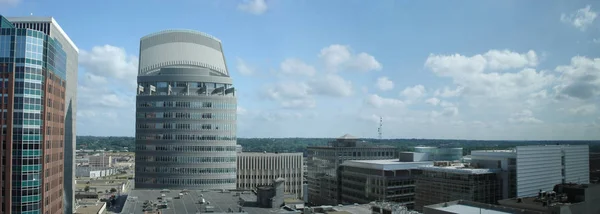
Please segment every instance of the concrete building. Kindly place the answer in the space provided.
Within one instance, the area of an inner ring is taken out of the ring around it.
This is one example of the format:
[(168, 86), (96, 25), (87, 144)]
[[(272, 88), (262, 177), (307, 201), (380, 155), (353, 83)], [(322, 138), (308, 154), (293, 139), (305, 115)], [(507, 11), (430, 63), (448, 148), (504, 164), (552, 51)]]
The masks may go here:
[(97, 167), (101, 168), (112, 167), (112, 163), (113, 161), (112, 156), (108, 155), (104, 154), (106, 153), (103, 153), (94, 155), (88, 157), (88, 163), (90, 167)]
[(188, 30), (166, 30), (141, 37), (136, 110), (136, 149), (135, 184), (136, 188), (236, 189), (236, 110), (237, 102), (233, 85), (226, 66), (221, 41), (209, 35), (200, 32)]
[(548, 214), (555, 214), (596, 213), (600, 213), (600, 185), (591, 184), (593, 185), (565, 183), (567, 184), (556, 184), (552, 191), (539, 191), (537, 196), (518, 198), (506, 199), (498, 201), (499, 204), (506, 207)]
[(503, 181), (503, 198), (524, 197), (536, 196), (539, 190), (550, 191), (558, 183), (572, 183), (589, 184), (589, 149), (588, 145), (536, 145), (534, 146), (519, 146), (512, 150), (496, 150), (472, 151), (471, 156), (471, 164), (477, 167), (492, 168), (500, 169)]
[(80, 166), (76, 167), (76, 177), (98, 178), (102, 177), (106, 177), (112, 175), (117, 174), (117, 170), (113, 168), (98, 168), (86, 166)]
[(106, 213), (106, 210), (107, 206), (106, 202), (102, 202), (96, 199), (82, 199), (84, 200), (79, 200), (79, 205), (74, 213), (75, 214), (102, 214)]
[(401, 161), (409, 162), (432, 161), (460, 161), (463, 156), (463, 148), (445, 147), (435, 147), (419, 146), (414, 148), (415, 152), (400, 152), (399, 156)]
[(237, 189), (252, 190), (260, 186), (271, 185), (273, 181), (278, 178), (284, 179), (284, 192), (295, 194), (297, 198), (301, 198), (303, 194), (303, 189), (302, 187), (304, 175), (302, 169), (303, 157), (303, 153), (270, 153), (240, 152), (237, 157)]
[(344, 161), (351, 160), (371, 160), (392, 159), (396, 157), (396, 148), (391, 146), (377, 145), (364, 142), (353, 136), (347, 134), (334, 141), (330, 142), (328, 146), (311, 146), (307, 148), (308, 152), (307, 160), (308, 172), (307, 180), (309, 192), (308, 199), (308, 203), (316, 205), (324, 205), (339, 204), (341, 195), (341, 182), (338, 176), (340, 166)]
[(538, 212), (496, 205), (482, 203), (470, 201), (460, 200), (455, 201), (446, 202), (425, 206), (423, 209), (423, 214), (543, 214), (542, 212)]
[(495, 204), (501, 197), (501, 181), (497, 169), (478, 169), (466, 167), (462, 164), (458, 163), (453, 164), (449, 162), (435, 162), (434, 165), (424, 166), (418, 168), (423, 171), (416, 177), (415, 200), (415, 210), (422, 211), (423, 206), (457, 200), (466, 200), (484, 203)]
[(410, 210), (414, 209), (415, 176), (420, 174), (419, 166), (433, 165), (433, 162), (401, 162), (396, 159), (390, 160), (354, 160), (346, 161), (342, 164), (341, 171), (341, 198), (342, 204), (350, 204), (357, 203), (362, 204), (369, 203), (373, 201), (381, 201), (392, 202), (404, 206)]
[(0, 150), (3, 154), (1, 178), (4, 185), (0, 199), (2, 203), (0, 213), (72, 213), (72, 175), (74, 139), (74, 104), (77, 76), (77, 48), (52, 17), (27, 17), (7, 18), (0, 16), (0, 68), (3, 116), (1, 121), (3, 125), (2, 140), (4, 146)]

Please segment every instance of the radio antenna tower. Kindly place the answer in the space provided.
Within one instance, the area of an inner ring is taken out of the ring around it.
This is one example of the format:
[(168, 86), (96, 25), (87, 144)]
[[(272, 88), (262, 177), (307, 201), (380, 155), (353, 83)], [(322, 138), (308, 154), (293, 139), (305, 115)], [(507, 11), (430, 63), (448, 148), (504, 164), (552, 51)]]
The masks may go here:
[(378, 135), (380, 141), (382, 138), (382, 126), (383, 124), (382, 117), (380, 117), (380, 121), (378, 129)]

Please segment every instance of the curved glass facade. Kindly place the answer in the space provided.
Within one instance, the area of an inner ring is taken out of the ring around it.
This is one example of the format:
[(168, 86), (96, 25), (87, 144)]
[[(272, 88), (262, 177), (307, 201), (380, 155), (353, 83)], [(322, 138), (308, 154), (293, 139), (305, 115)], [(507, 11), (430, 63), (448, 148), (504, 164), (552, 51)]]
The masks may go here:
[(236, 181), (236, 116), (237, 102), (233, 85), (226, 68), (220, 41), (203, 33), (185, 30), (171, 30), (152, 34), (141, 39), (136, 110), (136, 147), (135, 188), (142, 188), (228, 189), (235, 189)]

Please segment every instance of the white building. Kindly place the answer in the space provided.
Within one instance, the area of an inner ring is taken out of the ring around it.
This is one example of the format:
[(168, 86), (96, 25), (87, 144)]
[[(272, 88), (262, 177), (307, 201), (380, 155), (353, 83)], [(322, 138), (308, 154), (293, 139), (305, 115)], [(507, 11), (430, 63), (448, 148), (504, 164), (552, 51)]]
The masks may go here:
[(556, 184), (565, 183), (570, 183), (589, 184), (589, 145), (535, 145), (533, 146), (519, 146), (512, 150), (494, 150), (472, 151), (471, 156), (471, 163), (480, 167), (491, 168), (501, 168), (503, 181), (503, 198), (526, 197), (536, 195), (540, 189), (544, 191), (551, 191)]
[(296, 194), (299, 198), (303, 196), (303, 153), (266, 153), (242, 152), (237, 154), (237, 189), (254, 189), (259, 186), (271, 185), (274, 180), (280, 177), (285, 179), (284, 190), (286, 192)]

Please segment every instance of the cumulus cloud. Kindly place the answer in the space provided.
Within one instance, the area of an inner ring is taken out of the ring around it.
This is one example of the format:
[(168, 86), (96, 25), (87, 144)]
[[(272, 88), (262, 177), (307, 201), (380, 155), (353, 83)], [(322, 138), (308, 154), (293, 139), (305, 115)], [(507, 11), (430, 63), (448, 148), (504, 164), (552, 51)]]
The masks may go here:
[[(537, 65), (538, 61), (535, 53), (531, 51), (521, 54), (508, 51), (503, 51), (491, 50), (486, 53), (469, 57), (458, 54), (450, 55), (430, 55), (425, 62), (425, 67), (429, 69), (439, 76), (444, 77), (450, 77), (453, 81), (457, 88), (453, 90), (445, 89), (443, 91), (437, 90), (437, 95), (445, 95), (449, 97), (457, 95), (475, 96), (491, 98), (516, 98), (522, 95), (541, 90), (546, 87), (554, 81), (555, 77), (547, 72), (543, 71), (538, 71), (528, 67)], [(522, 69), (517, 72), (498, 72), (506, 69)]]
[(135, 109), (135, 89), (137, 73), (138, 61), (137, 57), (129, 54), (122, 48), (109, 45), (95, 46), (89, 51), (81, 49), (79, 57), (80, 73), (78, 81), (78, 107), (77, 120), (79, 128), (81, 134), (87, 134), (102, 135), (106, 133), (112, 133), (112, 135), (129, 135), (133, 134)]
[(563, 22), (571, 25), (582, 31), (585, 31), (594, 21), (597, 17), (597, 13), (596, 12), (591, 10), (591, 6), (587, 5), (586, 7), (579, 9), (575, 12), (570, 14), (561, 14), (560, 20)]
[(588, 100), (600, 96), (600, 58), (591, 59), (586, 57), (576, 56), (571, 59), (570, 65), (558, 66), (555, 70), (561, 74), (559, 80), (559, 84), (554, 87), (556, 93), (558, 98), (574, 98), (584, 100)]
[(454, 106), (446, 106), (448, 107), (443, 107), (442, 111), (432, 111), (431, 116), (434, 117), (444, 116), (445, 117), (450, 117), (457, 116), (459, 113), (458, 107)]
[(425, 88), (423, 85), (416, 85), (414, 86), (405, 88), (401, 93), (401, 95), (406, 97), (410, 99), (414, 99), (422, 97), (426, 93)]
[(384, 91), (392, 90), (394, 87), (394, 83), (389, 78), (384, 76), (385, 77), (379, 77), (375, 85), (379, 90)]
[(353, 92), (353, 87), (351, 81), (343, 79), (342, 77), (334, 74), (327, 74), (322, 77), (316, 78), (310, 81), (310, 84), (313, 88), (315, 94), (336, 97), (344, 97), (351, 96)]
[(438, 89), (434, 91), (434, 96), (449, 97), (455, 97), (460, 96), (464, 88), (464, 87), (459, 85), (454, 89), (450, 89), (447, 87), (446, 87), (442, 89)]
[(437, 106), (440, 102), (441, 101), (437, 98), (434, 97), (430, 98), (426, 100), (425, 99), (425, 103), (435, 106)]
[(382, 65), (374, 57), (368, 54), (363, 52), (355, 55), (352, 51), (349, 46), (337, 44), (335, 44), (324, 48), (321, 50), (318, 56), (324, 63), (327, 70), (332, 71), (346, 70), (364, 72), (382, 70)]
[(305, 63), (301, 60), (293, 58), (292, 58), (284, 60), (280, 65), (280, 68), (283, 74), (296, 74), (301, 75), (312, 76), (316, 73), (316, 69), (313, 67)]
[(376, 94), (369, 94), (365, 99), (365, 103), (369, 105), (370, 106), (378, 108), (383, 107), (395, 107), (393, 108), (403, 107), (407, 105), (407, 103), (401, 100), (392, 98), (385, 98), (380, 96)]
[(248, 65), (245, 61), (239, 58), (237, 58), (237, 66), (236, 66), (238, 73), (242, 74), (243, 75), (247, 75), (245, 76), (251, 75), (255, 73), (255, 70)]
[(594, 104), (585, 104), (587, 105), (583, 105), (573, 108), (569, 109), (569, 111), (571, 114), (582, 115), (590, 115), (595, 113), (597, 109), (596, 105)]
[(526, 124), (531, 123), (535, 124), (538, 123), (542, 123), (542, 121), (534, 117), (532, 111), (528, 109), (521, 110), (523, 111), (513, 113), (509, 118), (508, 121), (512, 123), (517, 123)]
[(238, 10), (249, 13), (255, 15), (259, 15), (263, 14), (268, 10), (268, 6), (265, 0), (243, 0), (243, 2), (237, 5)]

